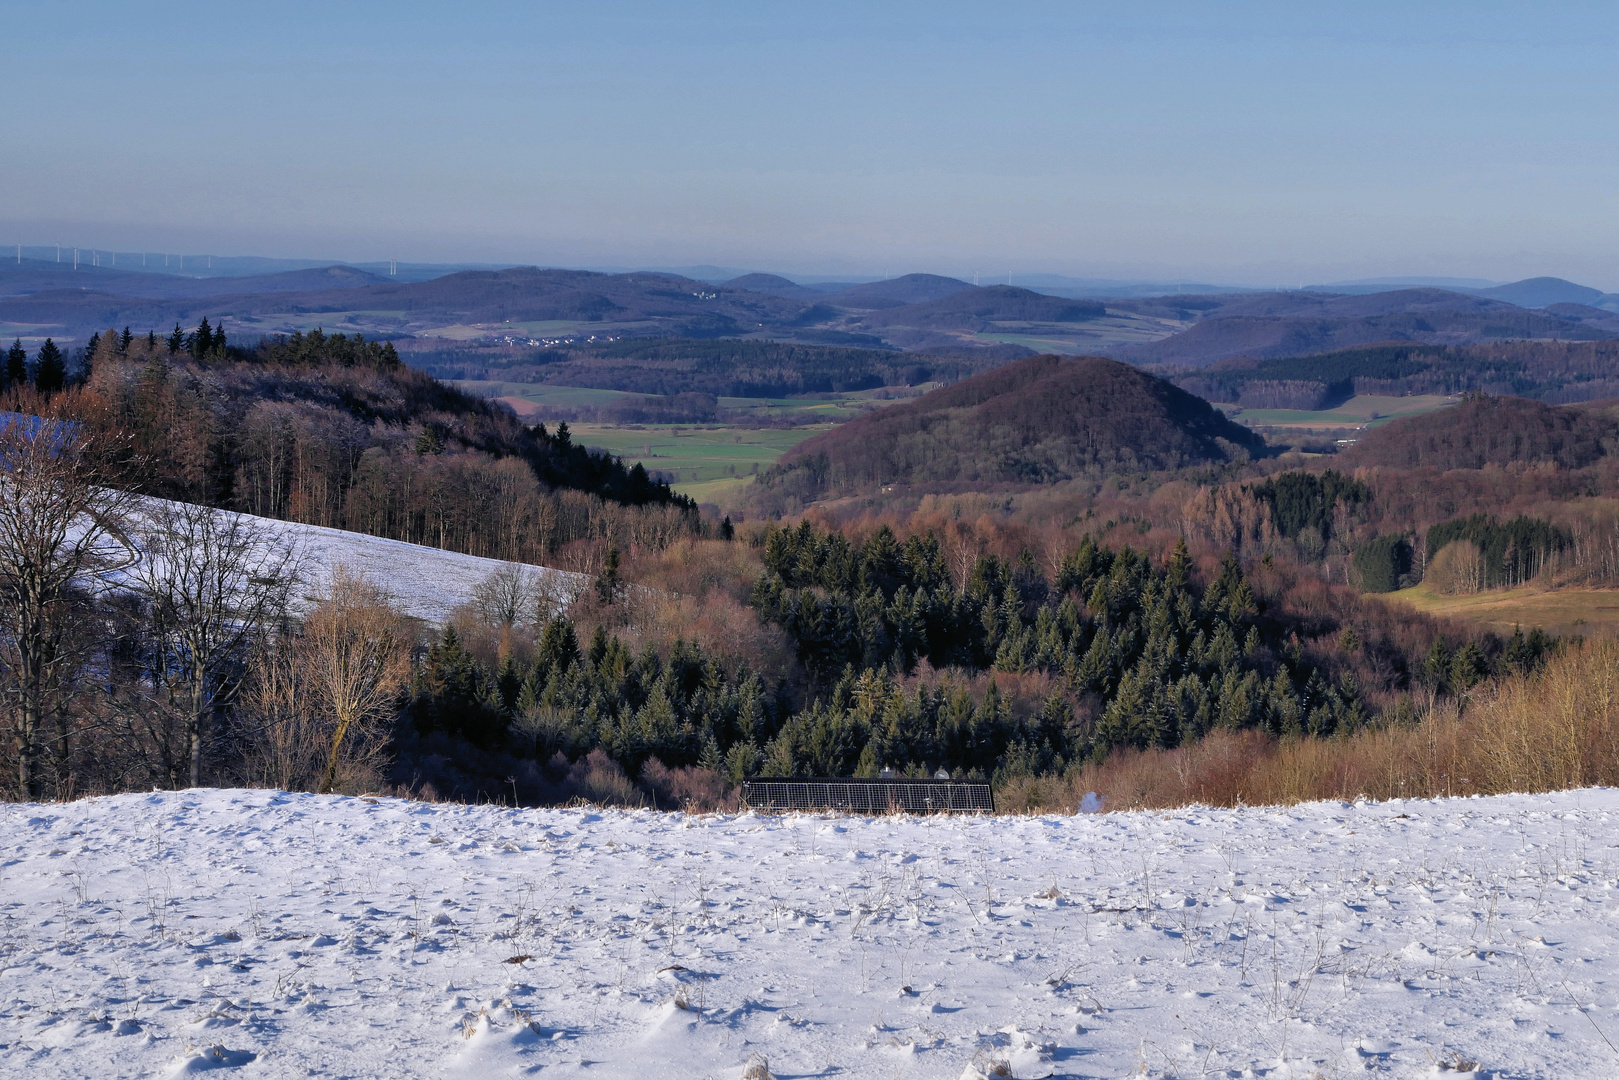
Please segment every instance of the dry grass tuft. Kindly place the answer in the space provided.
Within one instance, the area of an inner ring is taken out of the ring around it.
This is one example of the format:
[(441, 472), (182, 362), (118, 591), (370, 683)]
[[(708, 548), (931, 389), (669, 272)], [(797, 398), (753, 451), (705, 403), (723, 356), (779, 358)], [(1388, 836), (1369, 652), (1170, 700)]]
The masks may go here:
[(1464, 702), (1442, 702), (1417, 724), (1367, 729), (1343, 738), (1275, 741), (1255, 732), (1215, 732), (1196, 743), (1169, 750), (1121, 751), (1060, 779), (1015, 779), (997, 793), (998, 804), (1007, 811), (1076, 811), (1088, 791), (1100, 795), (1105, 809), (1163, 808), (1198, 803), (1220, 806), (1289, 804), (1322, 799), (1351, 800), (1553, 791), (1598, 784), (1619, 784), (1619, 642), (1599, 638), (1556, 657), (1538, 674), (1477, 689)]

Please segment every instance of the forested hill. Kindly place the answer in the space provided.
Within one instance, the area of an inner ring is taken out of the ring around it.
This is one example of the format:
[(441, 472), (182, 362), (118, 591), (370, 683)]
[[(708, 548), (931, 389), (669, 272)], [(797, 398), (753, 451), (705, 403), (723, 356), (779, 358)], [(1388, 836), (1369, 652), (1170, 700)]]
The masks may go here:
[(1263, 451), (1264, 439), (1173, 384), (1113, 360), (1041, 356), (1016, 362), (930, 393), (912, 402), (880, 410), (801, 444), (762, 482), (842, 493), (882, 485), (1025, 484), (1054, 482), (1082, 475), (1102, 475), (1122, 470), (1165, 469), (1227, 461)]
[(1475, 395), (1457, 406), (1414, 417), (1402, 418), (1369, 432), (1340, 456), (1345, 467), (1376, 466), (1396, 468), (1479, 469), (1491, 465), (1549, 462), (1568, 469), (1585, 468), (1619, 447), (1619, 421), (1600, 407), (1553, 406), (1522, 398)]
[(1567, 341), (1523, 340), (1473, 345), (1425, 345), (1406, 342), (1385, 342), (1360, 348), (1264, 359), (1247, 357), (1223, 361), (1200, 370), (1168, 374), (1179, 386), (1211, 401), (1232, 402), (1258, 408), (1327, 409), (1357, 394), (1400, 395), (1482, 392), (1565, 402), (1619, 397), (1619, 341)]
[(986, 347), (949, 354), (918, 354), (889, 349), (837, 347), (752, 339), (632, 338), (618, 341), (572, 343), (542, 350), (508, 350), (508, 354), (452, 349), (408, 351), (406, 362), (445, 379), (482, 379), (586, 387), (665, 395), (692, 392), (723, 396), (759, 398), (798, 394), (850, 391), (960, 379), (1029, 352), (1017, 346)]
[[(491, 557), (539, 562), (563, 544), (603, 528), (602, 521), (650, 513), (678, 522), (695, 511), (691, 502), (636, 466), (574, 444), (564, 424), (555, 431), (526, 427), (510, 413), (402, 365), (392, 346), (341, 335), (310, 334), (265, 341), (252, 350), (229, 348), (204, 325), (192, 334), (163, 339), (102, 334), (85, 360), (87, 376), (51, 401), (18, 400), (18, 406), (64, 411), (99, 429), (128, 438), (138, 470), (129, 481), (145, 493), (318, 525), (342, 528)], [(603, 499), (620, 509), (590, 510), (591, 499)]]

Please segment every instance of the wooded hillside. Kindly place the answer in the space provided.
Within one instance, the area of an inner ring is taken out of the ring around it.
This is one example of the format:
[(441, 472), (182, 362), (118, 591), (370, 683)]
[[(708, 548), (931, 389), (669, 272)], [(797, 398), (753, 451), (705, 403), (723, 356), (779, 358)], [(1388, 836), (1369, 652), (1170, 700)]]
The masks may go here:
[[(1176, 384), (1211, 401), (1242, 403), (1245, 407), (1319, 409), (1331, 408), (1357, 394), (1402, 395), (1479, 392), (1535, 398), (1553, 402), (1584, 401), (1619, 396), (1619, 341), (1526, 341), (1471, 345), (1428, 345), (1388, 342), (1357, 348), (1260, 360), (1249, 357), (1226, 360), (1203, 369), (1169, 374)], [(1286, 400), (1259, 399), (1280, 391), (1292, 395)]]
[(196, 334), (126, 339), (109, 331), (96, 342), (85, 382), (50, 401), (18, 398), (19, 409), (64, 411), (105, 435), (126, 440), (128, 460), (136, 464), (123, 481), (143, 493), (507, 559), (540, 562), (570, 540), (602, 535), (608, 519), (657, 518), (662, 529), (687, 529), (695, 508), (640, 468), (573, 444), (565, 425), (554, 431), (526, 427), (509, 413), (400, 364), (392, 348), (356, 337), (315, 334), (265, 341), (252, 351), (235, 350), (200, 329)]
[(1619, 422), (1602, 411), (1553, 406), (1521, 398), (1477, 395), (1454, 407), (1414, 417), (1400, 419), (1370, 431), (1340, 456), (1343, 467), (1376, 466), (1399, 468), (1474, 469), (1515, 463), (1554, 462), (1562, 468), (1577, 469), (1594, 463), (1619, 445)]
[(1044, 356), (1016, 362), (858, 419), (799, 445), (764, 482), (845, 491), (878, 485), (1037, 484), (1121, 470), (1166, 469), (1231, 460), (1264, 450), (1262, 437), (1228, 420), (1205, 402), (1163, 380), (1109, 359)]

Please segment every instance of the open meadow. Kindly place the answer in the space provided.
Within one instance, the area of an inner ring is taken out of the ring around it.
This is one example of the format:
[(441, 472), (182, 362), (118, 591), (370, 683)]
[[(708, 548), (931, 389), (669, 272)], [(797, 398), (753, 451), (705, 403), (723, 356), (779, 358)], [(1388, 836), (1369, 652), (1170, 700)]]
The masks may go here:
[[(718, 397), (716, 407), (725, 419), (718, 423), (632, 424), (569, 422), (574, 442), (620, 456), (627, 465), (639, 464), (670, 481), (675, 490), (703, 502), (724, 503), (748, 483), (753, 475), (773, 465), (781, 455), (807, 439), (855, 417), (893, 403), (895, 397), (919, 395), (926, 387), (823, 393), (774, 398)], [(648, 395), (608, 389), (488, 380), (456, 380), (458, 388), (499, 401), (530, 422), (546, 419), (558, 410), (595, 409), (639, 402)], [(792, 426), (761, 426), (761, 422), (784, 422)]]
[(1441, 595), (1426, 584), (1419, 585), (1387, 594), (1371, 594), (1392, 603), (1403, 604), (1425, 614), (1477, 623), (1495, 631), (1510, 634), (1515, 627), (1530, 628), (1537, 627), (1555, 634), (1588, 634), (1599, 631), (1610, 632), (1619, 627), (1619, 589), (1567, 588), (1548, 590), (1533, 586), (1488, 590), (1466, 595)]
[(1251, 427), (1314, 431), (1324, 431), (1348, 428), (1371, 429), (1401, 417), (1419, 415), (1456, 403), (1457, 398), (1440, 395), (1383, 396), (1377, 395), (1358, 395), (1338, 406), (1325, 410), (1264, 409), (1240, 409), (1231, 413), (1232, 418)]

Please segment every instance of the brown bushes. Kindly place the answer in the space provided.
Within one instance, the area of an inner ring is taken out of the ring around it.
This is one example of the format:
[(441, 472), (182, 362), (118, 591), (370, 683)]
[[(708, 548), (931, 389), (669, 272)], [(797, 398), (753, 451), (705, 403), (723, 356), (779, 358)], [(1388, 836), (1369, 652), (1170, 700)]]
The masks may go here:
[(1601, 638), (1553, 659), (1539, 674), (1482, 688), (1462, 703), (1443, 701), (1419, 722), (1364, 730), (1344, 738), (1275, 741), (1253, 732), (1215, 732), (1199, 742), (1171, 750), (1121, 751), (1071, 773), (1062, 780), (1015, 780), (997, 794), (1001, 807), (1010, 810), (1076, 810), (1087, 791), (1098, 793), (1107, 809), (1157, 808), (1200, 803), (1212, 805), (1285, 804), (1322, 799), (1424, 797), (1547, 791), (1619, 782), (1619, 642)]

